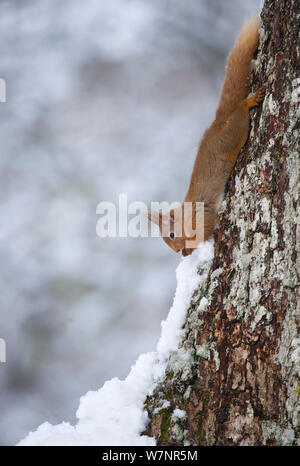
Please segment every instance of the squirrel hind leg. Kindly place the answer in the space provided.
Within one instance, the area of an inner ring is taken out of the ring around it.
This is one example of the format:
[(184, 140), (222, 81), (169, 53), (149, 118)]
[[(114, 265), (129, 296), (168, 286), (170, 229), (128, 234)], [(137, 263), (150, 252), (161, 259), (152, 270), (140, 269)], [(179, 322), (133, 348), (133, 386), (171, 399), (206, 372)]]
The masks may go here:
[(263, 88), (259, 88), (254, 95), (246, 99), (246, 108), (249, 109), (250, 109), (258, 105), (259, 105), (259, 103), (263, 101), (265, 94)]

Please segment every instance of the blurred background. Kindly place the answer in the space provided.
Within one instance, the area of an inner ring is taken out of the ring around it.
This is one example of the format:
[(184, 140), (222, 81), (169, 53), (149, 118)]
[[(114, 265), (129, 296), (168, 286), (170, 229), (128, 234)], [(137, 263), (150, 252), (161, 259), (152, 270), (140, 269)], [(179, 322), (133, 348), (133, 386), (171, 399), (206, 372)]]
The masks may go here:
[(99, 387), (114, 375), (124, 379), (140, 353), (154, 350), (160, 333), (160, 322), (167, 316), (175, 289), (175, 269), (180, 259), (158, 238), (99, 238), (96, 234), (96, 206), (101, 200), (117, 202), (119, 193), (127, 193), (129, 201), (181, 201), (184, 197), (200, 137), (213, 118), (223, 76), (226, 56), (245, 18), (259, 9), (259, 0), (120, 0), (21, 0), (0, 0), (0, 75), (7, 83), (7, 103), (0, 103), (1, 129), (0, 195), (0, 336), (7, 342), (7, 363), (0, 366), (0, 444), (14, 444), (45, 420), (55, 424), (64, 420), (73, 423), (80, 396)]

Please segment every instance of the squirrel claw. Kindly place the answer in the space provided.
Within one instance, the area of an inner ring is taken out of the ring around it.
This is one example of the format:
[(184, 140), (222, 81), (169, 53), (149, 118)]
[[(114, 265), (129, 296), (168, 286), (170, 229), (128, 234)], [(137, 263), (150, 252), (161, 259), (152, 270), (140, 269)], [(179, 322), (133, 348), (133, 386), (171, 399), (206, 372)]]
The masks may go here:
[(249, 109), (250, 109), (256, 106), (261, 102), (263, 101), (265, 94), (263, 88), (259, 88), (253, 96), (248, 98), (246, 101), (246, 108)]
[(264, 88), (259, 88), (255, 94), (254, 96), (255, 98), (256, 103), (258, 104), (263, 101), (264, 97), (265, 97), (265, 93), (263, 89)]

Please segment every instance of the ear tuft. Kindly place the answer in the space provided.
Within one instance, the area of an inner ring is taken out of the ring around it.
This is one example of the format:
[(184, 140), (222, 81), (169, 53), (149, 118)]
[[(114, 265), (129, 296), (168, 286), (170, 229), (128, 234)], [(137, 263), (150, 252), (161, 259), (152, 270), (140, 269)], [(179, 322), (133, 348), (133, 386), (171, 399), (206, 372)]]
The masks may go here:
[(157, 211), (150, 211), (152, 212), (148, 213), (148, 219), (157, 225), (161, 224), (162, 216), (161, 212)]

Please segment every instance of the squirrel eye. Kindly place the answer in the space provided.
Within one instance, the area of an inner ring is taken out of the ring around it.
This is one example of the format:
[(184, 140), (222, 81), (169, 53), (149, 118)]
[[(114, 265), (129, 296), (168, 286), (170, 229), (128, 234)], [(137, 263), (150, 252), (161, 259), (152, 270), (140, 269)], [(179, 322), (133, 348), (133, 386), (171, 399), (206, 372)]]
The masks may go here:
[(174, 237), (174, 232), (171, 232), (170, 234), (170, 238), (173, 239)]

